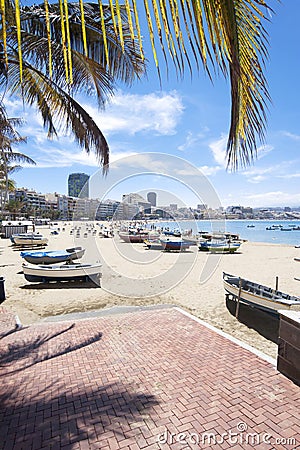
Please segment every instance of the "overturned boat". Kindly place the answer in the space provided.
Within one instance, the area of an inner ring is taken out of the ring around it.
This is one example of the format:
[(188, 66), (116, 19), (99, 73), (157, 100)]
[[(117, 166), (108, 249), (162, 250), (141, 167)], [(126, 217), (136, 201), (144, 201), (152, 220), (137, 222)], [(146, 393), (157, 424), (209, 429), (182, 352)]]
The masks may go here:
[(91, 264), (71, 263), (67, 263), (59, 265), (56, 264), (52, 265), (35, 265), (23, 263), (23, 273), (27, 281), (32, 282), (38, 282), (47, 283), (53, 281), (91, 281), (100, 286), (101, 270), (102, 265), (99, 263)]
[(84, 254), (86, 250), (81, 247), (70, 248), (65, 250), (51, 251), (24, 251), (20, 253), (20, 256), (26, 261), (31, 264), (37, 265), (44, 264), (52, 264), (65, 262), (80, 259)]

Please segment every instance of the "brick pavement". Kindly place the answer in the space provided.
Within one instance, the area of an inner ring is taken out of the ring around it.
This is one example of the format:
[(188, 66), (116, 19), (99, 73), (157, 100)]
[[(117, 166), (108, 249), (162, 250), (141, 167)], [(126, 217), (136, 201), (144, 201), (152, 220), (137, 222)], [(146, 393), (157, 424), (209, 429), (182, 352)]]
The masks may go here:
[(80, 321), (36, 324), (5, 336), (0, 341), (1, 384), (0, 421), (0, 449), (96, 449), (107, 450), (170, 449), (174, 450), (207, 448), (216, 449), (300, 449), (300, 388), (282, 375), (268, 362), (174, 309), (165, 309), (94, 318)]

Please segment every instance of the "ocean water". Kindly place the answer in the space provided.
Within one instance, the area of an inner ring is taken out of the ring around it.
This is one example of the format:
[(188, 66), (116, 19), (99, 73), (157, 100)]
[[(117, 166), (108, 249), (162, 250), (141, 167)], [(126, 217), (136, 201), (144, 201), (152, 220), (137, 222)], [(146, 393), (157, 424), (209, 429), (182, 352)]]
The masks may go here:
[[(200, 231), (216, 232), (221, 231), (226, 231), (239, 234), (240, 238), (255, 242), (260, 242), (293, 245), (293, 246), (300, 245), (300, 230), (287, 231), (275, 230), (265, 230), (273, 225), (281, 225), (285, 228), (294, 227), (300, 227), (300, 220), (284, 220), (280, 221), (256, 220), (211, 220), (198, 220), (194, 221), (182, 221), (160, 222), (156, 226), (167, 227), (171, 230), (180, 228), (182, 231), (192, 229), (194, 233)], [(249, 225), (253, 225), (253, 227), (249, 227)]]

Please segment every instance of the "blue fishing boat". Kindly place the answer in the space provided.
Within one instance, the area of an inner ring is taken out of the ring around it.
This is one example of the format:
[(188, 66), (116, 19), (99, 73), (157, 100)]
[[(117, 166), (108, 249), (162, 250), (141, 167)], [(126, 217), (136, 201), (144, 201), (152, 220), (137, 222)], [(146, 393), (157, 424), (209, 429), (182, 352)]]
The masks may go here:
[(173, 238), (160, 238), (160, 242), (164, 251), (184, 251), (190, 247), (191, 243), (175, 237)]
[(51, 251), (24, 251), (19, 254), (26, 261), (31, 264), (37, 265), (44, 264), (53, 264), (71, 261), (81, 258), (84, 254), (85, 250), (81, 247), (70, 248), (65, 250)]

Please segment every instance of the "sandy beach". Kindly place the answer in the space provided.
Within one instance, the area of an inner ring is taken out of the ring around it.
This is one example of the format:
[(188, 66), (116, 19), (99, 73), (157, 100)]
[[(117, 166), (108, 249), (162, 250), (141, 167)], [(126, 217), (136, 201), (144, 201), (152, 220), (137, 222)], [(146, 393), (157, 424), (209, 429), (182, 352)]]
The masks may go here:
[[(60, 283), (39, 284), (26, 281), (22, 272), (22, 260), (19, 249), (15, 248), (8, 239), (1, 239), (0, 273), (5, 279), (6, 300), (2, 305), (17, 314), (23, 325), (28, 325), (50, 316), (101, 309), (117, 305), (137, 305), (170, 304), (176, 305), (265, 353), (275, 358), (277, 353), (277, 346), (270, 338), (274, 321), (268, 324), (264, 313), (258, 314), (249, 309), (241, 310), (240, 321), (236, 319), (230, 305), (226, 305), (222, 277), (223, 271), (249, 279), (265, 285), (275, 287), (275, 277), (279, 276), (279, 290), (298, 296), (300, 292), (300, 283), (293, 278), (299, 276), (300, 264), (294, 261), (294, 257), (299, 257), (300, 249), (291, 246), (244, 242), (237, 254), (211, 255), (198, 251), (196, 247), (191, 247), (189, 251), (180, 253), (148, 250), (141, 244), (128, 244), (121, 241), (118, 236), (108, 240), (99, 236), (99, 226), (80, 224), (80, 238), (69, 232), (74, 228), (74, 224), (59, 224), (60, 230), (58, 235), (52, 235), (50, 228), (38, 227), (38, 231), (49, 239), (47, 250), (58, 250), (79, 245), (87, 249), (82, 261), (89, 262), (100, 261), (103, 265), (103, 273), (100, 287), (80, 282), (68, 284)], [(93, 236), (92, 230), (98, 231)]]

